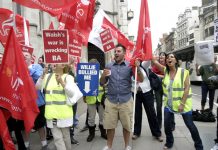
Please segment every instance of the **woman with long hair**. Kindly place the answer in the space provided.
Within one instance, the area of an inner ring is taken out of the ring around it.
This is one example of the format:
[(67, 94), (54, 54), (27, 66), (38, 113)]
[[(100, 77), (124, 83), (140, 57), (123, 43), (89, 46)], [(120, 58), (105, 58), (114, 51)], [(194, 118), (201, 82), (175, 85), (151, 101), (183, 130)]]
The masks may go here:
[(162, 81), (163, 92), (164, 110), (164, 128), (166, 136), (166, 142), (164, 146), (165, 150), (173, 147), (174, 139), (172, 129), (172, 121), (174, 114), (181, 114), (185, 123), (191, 134), (196, 150), (203, 150), (203, 147), (201, 139), (198, 130), (193, 122), (192, 117), (192, 93), (190, 85), (189, 73), (187, 69), (179, 68), (178, 60), (175, 54), (171, 53), (169, 53), (166, 57), (166, 66), (162, 65), (154, 58), (152, 60), (153, 64), (157, 66), (158, 67), (160, 71), (164, 73), (164, 77)]

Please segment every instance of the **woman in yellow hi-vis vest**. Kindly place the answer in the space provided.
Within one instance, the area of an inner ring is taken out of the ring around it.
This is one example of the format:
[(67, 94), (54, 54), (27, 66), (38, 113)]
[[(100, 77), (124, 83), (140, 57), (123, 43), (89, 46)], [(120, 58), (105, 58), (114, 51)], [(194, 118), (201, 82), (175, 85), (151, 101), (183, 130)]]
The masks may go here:
[(47, 123), (47, 127), (52, 129), (51, 130), (54, 138), (54, 143), (56, 147), (57, 150), (71, 150), (71, 144), (70, 133), (69, 129), (73, 124), (73, 114), (72, 105), (75, 104), (76, 100), (72, 97), (76, 96), (75, 89), (74, 90), (72, 84), (74, 84), (74, 78), (70, 75), (64, 74), (64, 67), (66, 67), (67, 66), (62, 64), (58, 64), (53, 68), (54, 72), (55, 73), (52, 73), (41, 76), (41, 78), (37, 81), (36, 88), (41, 89), (43, 88), (45, 91), (45, 99), (46, 103), (45, 110), (45, 116)]
[(192, 94), (190, 85), (189, 74), (188, 70), (180, 68), (179, 67), (178, 60), (174, 53), (168, 53), (166, 57), (166, 67), (162, 65), (156, 60), (153, 57), (152, 61), (159, 69), (161, 71), (164, 73), (164, 77), (162, 81), (163, 92), (164, 110), (164, 128), (166, 136), (166, 142), (164, 148), (164, 149), (168, 149), (173, 147), (174, 140), (172, 128), (172, 119), (175, 113), (176, 114), (181, 114), (185, 123), (191, 134), (196, 150), (203, 150), (203, 147), (201, 139), (198, 130), (193, 122), (192, 117)]

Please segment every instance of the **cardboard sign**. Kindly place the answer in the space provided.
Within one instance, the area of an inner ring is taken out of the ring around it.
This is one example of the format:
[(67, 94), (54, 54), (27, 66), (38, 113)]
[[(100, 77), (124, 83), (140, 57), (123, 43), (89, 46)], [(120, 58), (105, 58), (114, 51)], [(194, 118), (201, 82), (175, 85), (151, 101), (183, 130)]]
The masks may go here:
[(202, 65), (209, 65), (214, 62), (214, 54), (213, 41), (211, 40), (209, 41), (204, 41), (196, 42), (195, 47), (195, 53), (194, 58), (197, 64)]
[(82, 45), (82, 38), (76, 34), (74, 34), (74, 33), (70, 31), (69, 34), (69, 54), (77, 57), (81, 57)]
[(77, 67), (77, 80), (78, 86), (80, 90), (83, 94), (85, 96), (96, 96), (98, 95), (99, 79), (99, 73), (100, 65), (95, 63), (79, 63)]
[(109, 28), (105, 30), (100, 33), (100, 36), (102, 43), (104, 51), (107, 52), (114, 49), (115, 47), (115, 46), (111, 32)]
[(33, 53), (33, 49), (34, 51), (33, 47), (28, 46), (26, 45), (20, 44), (21, 48), (21, 49), (23, 52), (27, 52), (30, 53), (31, 56)]
[(60, 63), (64, 64), (68, 64), (69, 60), (68, 47), (68, 35), (67, 30), (43, 30), (43, 36), (44, 46), (44, 50), (45, 62), (51, 64), (60, 64)]

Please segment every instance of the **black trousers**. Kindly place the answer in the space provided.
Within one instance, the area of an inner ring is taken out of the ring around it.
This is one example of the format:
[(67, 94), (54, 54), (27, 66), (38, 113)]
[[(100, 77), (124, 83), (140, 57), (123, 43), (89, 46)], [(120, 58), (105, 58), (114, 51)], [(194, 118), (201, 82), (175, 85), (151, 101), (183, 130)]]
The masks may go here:
[(139, 92), (136, 94), (135, 111), (135, 118), (134, 131), (134, 135), (140, 136), (141, 135), (142, 119), (142, 104), (144, 107), (145, 111), (147, 115), (149, 125), (152, 135), (153, 136), (158, 137), (162, 136), (161, 135), (160, 127), (159, 126), (157, 117), (154, 106), (154, 96), (152, 91), (150, 91), (145, 93)]

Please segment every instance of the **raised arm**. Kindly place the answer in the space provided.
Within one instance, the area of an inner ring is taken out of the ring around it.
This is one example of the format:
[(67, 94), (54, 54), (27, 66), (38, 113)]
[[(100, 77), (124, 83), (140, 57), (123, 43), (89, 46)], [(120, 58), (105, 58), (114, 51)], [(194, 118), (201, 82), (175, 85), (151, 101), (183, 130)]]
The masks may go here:
[(163, 74), (164, 72), (165, 66), (159, 63), (153, 55), (152, 60), (153, 65), (155, 65)]

